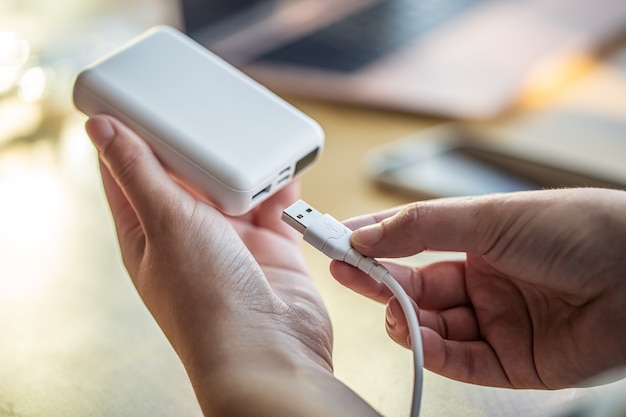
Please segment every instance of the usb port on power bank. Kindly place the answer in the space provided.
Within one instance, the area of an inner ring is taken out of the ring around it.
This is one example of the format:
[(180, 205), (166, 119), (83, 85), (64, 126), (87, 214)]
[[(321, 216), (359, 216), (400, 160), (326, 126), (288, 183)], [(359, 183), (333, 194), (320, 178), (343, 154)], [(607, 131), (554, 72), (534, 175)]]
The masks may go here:
[(269, 185), (263, 189), (252, 196), (252, 201), (254, 201), (258, 199), (262, 196), (270, 192), (271, 186), (272, 185)]

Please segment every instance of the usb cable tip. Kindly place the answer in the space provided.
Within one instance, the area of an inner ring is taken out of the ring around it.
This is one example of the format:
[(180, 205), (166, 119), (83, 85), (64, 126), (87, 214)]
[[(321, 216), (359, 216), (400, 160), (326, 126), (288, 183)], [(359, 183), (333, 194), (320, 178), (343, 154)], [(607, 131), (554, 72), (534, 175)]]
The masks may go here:
[(281, 219), (296, 230), (303, 234), (314, 220), (322, 216), (322, 214), (307, 203), (302, 200), (298, 200), (283, 211)]

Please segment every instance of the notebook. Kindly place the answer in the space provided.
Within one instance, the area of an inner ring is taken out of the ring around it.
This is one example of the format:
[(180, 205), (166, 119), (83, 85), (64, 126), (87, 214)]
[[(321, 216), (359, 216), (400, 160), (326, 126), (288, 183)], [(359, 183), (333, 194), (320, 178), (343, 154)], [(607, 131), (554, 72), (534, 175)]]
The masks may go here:
[(596, 53), (626, 33), (626, 0), (248, 0), (180, 0), (183, 29), (193, 38), (278, 93), (463, 119), (482, 119), (495, 117), (514, 106), (530, 85), (548, 74), (552, 76), (583, 57)]

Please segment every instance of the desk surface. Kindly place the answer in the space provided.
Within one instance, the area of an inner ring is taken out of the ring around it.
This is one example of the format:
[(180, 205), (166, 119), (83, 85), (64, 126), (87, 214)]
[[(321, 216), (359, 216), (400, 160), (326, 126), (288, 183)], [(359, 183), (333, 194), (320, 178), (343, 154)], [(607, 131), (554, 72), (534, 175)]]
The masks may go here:
[[(17, 142), (9, 142), (10, 134), (0, 130), (0, 323), (0, 416), (32, 417), (39, 416), (201, 416), (183, 367), (134, 291), (122, 265), (109, 212), (102, 193), (95, 154), (83, 130), (84, 118), (73, 112), (51, 127), (35, 129)], [(290, 101), (321, 123), (328, 137), (323, 159), (303, 178), (303, 198), (340, 219), (397, 205), (407, 200), (376, 188), (364, 175), (362, 156), (373, 147), (432, 125), (438, 120), (406, 115), (298, 100)], [(328, 260), (305, 245), (306, 258), (329, 309), (335, 331), (335, 373), (383, 414), (391, 417), (408, 415), (412, 380), (411, 354), (390, 341), (384, 330), (383, 307), (354, 294), (334, 282), (328, 271)], [(579, 389), (554, 392), (512, 391), (469, 386), (426, 373), (422, 416), (548, 416), (561, 405), (587, 393)], [(7, 123), (12, 103), (0, 102), (0, 115)], [(607, 108), (618, 109), (613, 95), (600, 100)], [(414, 260), (426, 263), (443, 254)], [(626, 119), (626, 106), (614, 111)], [(580, 103), (589, 103), (583, 94)]]
[[(56, 135), (5, 147), (0, 153), (0, 358), (0, 416), (101, 416), (120, 415), (149, 416), (200, 416), (189, 382), (173, 351), (139, 300), (121, 264), (112, 224), (102, 193), (94, 153), (82, 129), (83, 119), (75, 114)], [(408, 414), (412, 379), (411, 354), (391, 342), (384, 331), (383, 307), (361, 297), (336, 284), (328, 272), (328, 260), (305, 245), (306, 258), (330, 311), (335, 331), (335, 362), (337, 375), (385, 415), (401, 417)], [(317, 103), (295, 102), (298, 106), (321, 122), (328, 134), (325, 156), (304, 178), (304, 198), (321, 209), (342, 218), (399, 204), (404, 200), (375, 188), (362, 174), (361, 159), (369, 147), (430, 125), (431, 120)], [(546, 410), (578, 395), (572, 391), (553, 393), (499, 390), (468, 386), (426, 373), (423, 406), (423, 416), (523, 416), (546, 415)]]

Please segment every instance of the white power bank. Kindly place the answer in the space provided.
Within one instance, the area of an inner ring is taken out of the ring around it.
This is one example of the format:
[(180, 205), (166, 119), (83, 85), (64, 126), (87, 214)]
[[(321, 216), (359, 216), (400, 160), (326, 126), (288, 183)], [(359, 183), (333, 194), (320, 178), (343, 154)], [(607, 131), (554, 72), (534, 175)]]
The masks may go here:
[(120, 49), (90, 65), (77, 76), (73, 93), (75, 106), (87, 115), (108, 114), (121, 120), (145, 139), (162, 162), (175, 177), (206, 196), (210, 202), (227, 214), (238, 215), (245, 213), (286, 185), (314, 162), (321, 153), (324, 137), (321, 127), (313, 120), (200, 45), (173, 28), (161, 26), (150, 30)]

